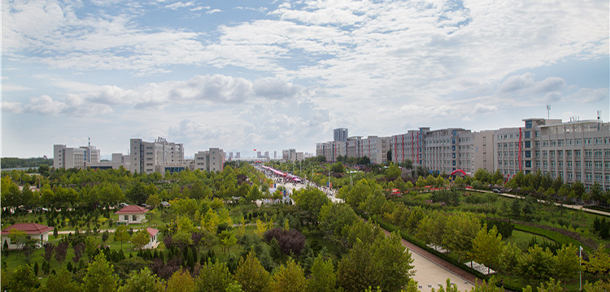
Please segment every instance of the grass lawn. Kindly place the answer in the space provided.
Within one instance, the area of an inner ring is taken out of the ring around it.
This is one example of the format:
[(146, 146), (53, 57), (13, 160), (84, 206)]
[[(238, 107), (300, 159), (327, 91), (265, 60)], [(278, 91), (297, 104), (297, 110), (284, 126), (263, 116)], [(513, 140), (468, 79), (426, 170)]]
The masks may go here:
[(527, 247), (532, 238), (537, 237), (538, 242), (541, 243), (543, 239), (550, 243), (554, 243), (554, 241), (548, 238), (538, 235), (518, 230), (513, 230), (512, 236), (506, 239), (507, 244), (508, 243), (515, 243), (522, 249), (527, 249)]

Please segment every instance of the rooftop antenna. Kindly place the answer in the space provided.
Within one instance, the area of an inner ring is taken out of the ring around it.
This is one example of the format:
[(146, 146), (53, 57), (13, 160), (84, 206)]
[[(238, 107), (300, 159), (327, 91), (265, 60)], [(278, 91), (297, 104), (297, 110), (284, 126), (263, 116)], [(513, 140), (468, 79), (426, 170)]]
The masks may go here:
[(598, 110), (597, 113), (597, 119), (599, 123), (601, 115), (601, 110)]
[(547, 119), (550, 119), (550, 115), (551, 105), (549, 104), (546, 105), (547, 113)]

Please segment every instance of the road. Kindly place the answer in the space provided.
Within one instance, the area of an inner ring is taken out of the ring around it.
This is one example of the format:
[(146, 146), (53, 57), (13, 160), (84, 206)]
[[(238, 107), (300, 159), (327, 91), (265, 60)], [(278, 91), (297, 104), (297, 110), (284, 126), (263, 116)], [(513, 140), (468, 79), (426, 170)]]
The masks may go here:
[[(474, 287), (475, 276), (466, 272), (419, 247), (403, 239), (402, 242), (406, 249), (405, 251), (410, 251), (413, 262), (415, 273), (414, 280), (418, 282), (419, 290), (423, 292), (431, 291), (433, 289), (438, 290), (440, 284), (444, 286), (448, 279), (457, 286), (459, 291), (469, 290)], [(277, 182), (278, 186), (283, 185), (291, 194), (294, 189), (299, 190), (308, 186), (302, 183), (285, 183)], [(329, 190), (325, 187), (318, 188), (326, 193), (329, 198), (334, 202), (342, 200), (335, 197), (337, 190)], [(389, 231), (381, 229), (388, 235)]]

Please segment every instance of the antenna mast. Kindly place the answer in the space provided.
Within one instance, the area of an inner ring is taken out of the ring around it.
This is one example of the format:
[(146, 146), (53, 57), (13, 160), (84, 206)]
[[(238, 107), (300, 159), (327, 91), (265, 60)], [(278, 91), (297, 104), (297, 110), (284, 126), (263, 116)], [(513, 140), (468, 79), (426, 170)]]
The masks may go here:
[(551, 105), (549, 104), (546, 105), (547, 113), (547, 119), (550, 119), (550, 115)]

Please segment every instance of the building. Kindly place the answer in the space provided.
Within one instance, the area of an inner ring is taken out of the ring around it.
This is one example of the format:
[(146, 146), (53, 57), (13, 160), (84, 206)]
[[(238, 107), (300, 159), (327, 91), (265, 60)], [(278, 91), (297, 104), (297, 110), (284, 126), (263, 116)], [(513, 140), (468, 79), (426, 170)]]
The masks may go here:
[(362, 140), (362, 146), (363, 148), (362, 155), (368, 157), (372, 163), (379, 164), (387, 162), (387, 154), (390, 149), (390, 143), (391, 137), (385, 137), (369, 136)]
[(194, 170), (198, 169), (202, 171), (206, 171), (210, 172), (215, 171), (222, 171), (224, 166), (224, 158), (225, 156), (223, 150), (219, 148), (211, 148), (207, 151), (200, 151), (194, 155)]
[(240, 156), (240, 152), (236, 152), (236, 156), (235, 157), (236, 159), (240, 159), (241, 157)]
[(23, 246), (17, 243), (11, 242), (11, 238), (9, 237), (11, 230), (15, 230), (20, 231), (24, 233), (32, 239), (36, 241), (38, 247), (42, 246), (44, 243), (48, 242), (48, 233), (52, 231), (55, 227), (50, 227), (45, 225), (33, 223), (17, 223), (13, 225), (4, 229), (2, 229), (1, 234), (3, 247), (5, 243), (9, 249), (21, 249)]
[(327, 162), (333, 162), (337, 161), (337, 157), (341, 156), (345, 157), (347, 154), (346, 150), (347, 150), (345, 142), (330, 141), (323, 143), (316, 143), (316, 156), (324, 156)]
[(143, 223), (145, 220), (145, 213), (148, 212), (148, 209), (135, 205), (130, 205), (125, 207), (120, 210), (115, 212), (118, 216), (117, 224), (125, 224), (123, 225)]
[(146, 142), (141, 139), (130, 139), (130, 170), (134, 173), (143, 173), (150, 174), (156, 172), (164, 173), (168, 172), (172, 173), (181, 171), (186, 169), (187, 165), (184, 159), (184, 148), (182, 144), (170, 142), (160, 137), (153, 142)]
[(333, 141), (338, 142), (346, 142), (348, 137), (348, 129), (346, 128), (338, 128), (333, 130)]
[(154, 228), (147, 227), (146, 230), (149, 236), (149, 242), (142, 248), (145, 249), (151, 249), (156, 248), (157, 244), (158, 246), (157, 242), (159, 230)]
[(70, 148), (65, 145), (56, 144), (53, 151), (54, 155), (54, 159), (53, 167), (57, 169), (61, 168), (64, 169), (69, 169), (73, 168), (82, 169), (93, 163), (100, 163), (100, 151), (95, 146), (91, 146), (89, 142), (89, 146), (82, 146), (78, 148)]
[(496, 155), (497, 167), (507, 178), (513, 176), (520, 171), (528, 173), (540, 170), (544, 175), (549, 174), (552, 180), (560, 176), (565, 183), (582, 182), (587, 190), (596, 182), (604, 189), (610, 189), (610, 124), (595, 120), (580, 121), (575, 119), (565, 123), (560, 120), (536, 119), (523, 119), (524, 127), (502, 129), (495, 131), (496, 141)]

